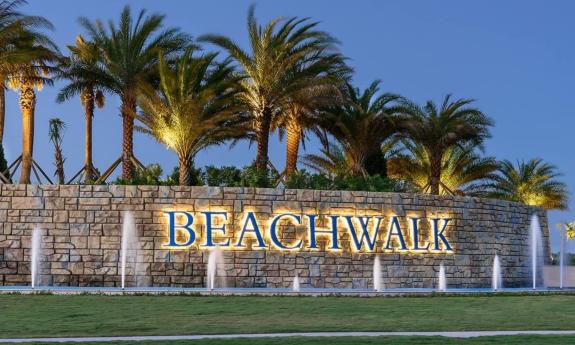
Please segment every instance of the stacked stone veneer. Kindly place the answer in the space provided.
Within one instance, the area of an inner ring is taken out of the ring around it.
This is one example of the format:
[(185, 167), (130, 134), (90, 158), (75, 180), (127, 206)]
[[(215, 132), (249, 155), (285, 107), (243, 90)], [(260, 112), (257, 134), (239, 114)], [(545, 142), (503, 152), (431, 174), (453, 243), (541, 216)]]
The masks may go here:
[[(119, 263), (122, 214), (129, 209), (134, 215), (140, 240), (135, 276), (130, 275), (128, 285), (152, 286), (205, 287), (207, 253), (197, 250), (168, 251), (164, 247), (166, 240), (166, 221), (162, 211), (175, 208), (189, 211), (226, 210), (238, 218), (246, 210), (255, 211), (260, 219), (266, 219), (272, 214), (287, 211), (299, 213), (372, 215), (376, 214), (405, 216), (411, 214), (427, 217), (445, 213), (455, 220), (447, 235), (455, 250), (454, 254), (380, 254), (384, 284), (388, 287), (435, 287), (439, 263), (445, 263), (449, 287), (486, 287), (490, 285), (492, 260), (495, 253), (500, 255), (506, 286), (527, 285), (530, 280), (528, 245), (530, 215), (538, 214), (542, 225), (546, 258), (548, 251), (547, 217), (543, 210), (519, 204), (486, 199), (408, 194), (245, 188), (139, 186), (66, 186), (44, 185), (0, 185), (0, 283), (4, 285), (24, 285), (30, 283), (31, 232), (36, 227), (43, 230), (42, 244), (41, 283), (47, 285), (93, 286), (119, 286)], [(296, 272), (305, 287), (366, 288), (372, 286), (373, 254), (363, 254), (316, 252), (282, 252), (271, 250), (225, 252), (226, 284), (231, 287), (289, 287)]]

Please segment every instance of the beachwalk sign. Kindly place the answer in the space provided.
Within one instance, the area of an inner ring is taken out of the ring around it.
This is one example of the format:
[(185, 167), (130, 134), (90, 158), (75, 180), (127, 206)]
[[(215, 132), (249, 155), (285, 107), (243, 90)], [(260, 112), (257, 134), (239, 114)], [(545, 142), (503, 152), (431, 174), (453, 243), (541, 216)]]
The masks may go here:
[[(368, 253), (453, 253), (453, 247), (448, 238), (448, 230), (453, 224), (450, 217), (434, 217), (426, 218), (413, 216), (401, 217), (396, 215), (374, 216), (363, 216), (340, 214), (314, 214), (280, 213), (265, 217), (252, 212), (245, 212), (232, 219), (231, 213), (224, 211), (193, 212), (174, 210), (165, 212), (167, 237), (164, 247), (171, 250), (179, 250), (193, 248), (200, 250), (207, 250), (217, 247), (226, 250), (320, 251), (339, 252), (346, 251)], [(301, 229), (291, 236), (283, 236), (283, 232), (289, 227)]]

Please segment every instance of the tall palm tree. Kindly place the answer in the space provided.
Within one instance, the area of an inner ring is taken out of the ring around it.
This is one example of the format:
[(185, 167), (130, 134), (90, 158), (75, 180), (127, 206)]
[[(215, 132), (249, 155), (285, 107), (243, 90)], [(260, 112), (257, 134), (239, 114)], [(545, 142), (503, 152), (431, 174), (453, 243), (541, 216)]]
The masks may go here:
[(157, 67), (159, 52), (163, 51), (170, 59), (173, 54), (181, 51), (189, 42), (189, 36), (180, 32), (177, 28), (162, 29), (164, 16), (159, 14), (147, 15), (143, 9), (134, 19), (128, 5), (123, 10), (117, 25), (110, 21), (106, 27), (99, 19), (93, 22), (83, 17), (78, 20), (87, 32), (89, 41), (94, 42), (98, 48), (101, 56), (100, 62), (94, 72), (99, 83), (98, 87), (119, 96), (121, 101), (121, 115), (123, 123), (122, 164), (122, 179), (129, 179), (133, 177), (133, 134), (137, 103), (138, 86), (142, 84), (157, 81)]
[(181, 57), (173, 62), (174, 68), (170, 67), (162, 56), (159, 60), (160, 88), (158, 92), (151, 87), (147, 88), (137, 100), (142, 110), (138, 118), (145, 126), (141, 130), (151, 135), (170, 149), (175, 151), (179, 160), (179, 180), (181, 185), (190, 185), (192, 181), (192, 171), (194, 158), (198, 151), (210, 145), (221, 143), (233, 130), (232, 122), (236, 118), (234, 114), (238, 109), (235, 95), (239, 88), (238, 79), (234, 74), (230, 59), (220, 64), (215, 61), (216, 54), (206, 54), (202, 56), (195, 57), (193, 48), (188, 48)]
[(24, 184), (29, 184), (33, 161), (34, 122), (35, 116), (36, 96), (35, 89), (41, 90), (44, 85), (51, 85), (53, 82), (50, 77), (55, 71), (54, 65), (59, 61), (60, 56), (55, 45), (45, 36), (32, 31), (28, 31), (20, 37), (18, 45), (30, 53), (31, 59), (29, 62), (20, 64), (18, 71), (15, 71), (9, 75), (7, 85), (11, 88), (19, 91), (19, 102), (22, 115), (22, 160), (21, 173), (19, 183)]
[(462, 146), (468, 143), (481, 147), (483, 140), (490, 136), (489, 127), (493, 124), (492, 120), (479, 110), (470, 106), (474, 101), (470, 99), (458, 99), (453, 102), (448, 94), (443, 100), (439, 108), (433, 101), (428, 101), (423, 107), (403, 99), (402, 108), (409, 118), (404, 127), (410, 139), (425, 150), (429, 160), (429, 177), (427, 183), (431, 194), (440, 194), (440, 187), (442, 163), (447, 150), (455, 146)]
[(58, 184), (65, 184), (65, 177), (64, 166), (65, 158), (63, 157), (62, 148), (63, 134), (66, 127), (65, 123), (61, 119), (57, 118), (49, 119), (49, 133), (48, 133), (50, 141), (54, 144), (54, 162), (56, 169), (55, 175), (58, 177)]
[(269, 160), (268, 155), (269, 138), (275, 116), (281, 113), (293, 98), (294, 94), (314, 84), (317, 71), (312, 68), (297, 68), (307, 64), (312, 64), (323, 56), (331, 53), (334, 49), (335, 40), (327, 33), (317, 30), (318, 22), (312, 22), (307, 18), (300, 19), (295, 17), (286, 19), (278, 18), (272, 20), (264, 26), (259, 25), (254, 14), (255, 7), (251, 6), (248, 12), (247, 24), (250, 46), (249, 52), (242, 49), (239, 44), (226, 37), (219, 35), (205, 35), (200, 39), (217, 45), (227, 51), (232, 58), (240, 65), (244, 78), (242, 83), (243, 89), (239, 96), (249, 109), (249, 113), (251, 117), (251, 125), (257, 144), (257, 151), (255, 166), (258, 171), (265, 171)]
[(321, 50), (311, 63), (305, 62), (295, 68), (299, 70), (308, 69), (306, 73), (311, 76), (315, 75), (308, 86), (299, 91), (293, 93), (290, 100), (277, 117), (272, 127), (279, 128), (280, 137), (286, 136), (286, 160), (284, 173), (286, 178), (296, 172), (300, 143), (304, 143), (306, 131), (310, 130), (318, 135), (320, 128), (320, 109), (342, 103), (341, 89), (352, 70), (346, 66), (344, 57), (337, 53), (328, 53)]
[(77, 35), (75, 46), (68, 46), (71, 55), (62, 67), (59, 77), (68, 81), (58, 94), (57, 101), (63, 102), (79, 94), (81, 103), (84, 108), (85, 120), (85, 152), (84, 173), (85, 181), (89, 182), (95, 180), (92, 149), (93, 137), (92, 125), (93, 121), (95, 107), (102, 108), (105, 102), (104, 89), (102, 86), (107, 79), (102, 80), (98, 79), (97, 69), (100, 57), (99, 50), (95, 43), (87, 41), (81, 35)]
[(338, 142), (345, 154), (350, 159), (351, 167), (351, 174), (355, 176), (367, 176), (366, 162), (369, 157), (380, 152), (385, 141), (389, 139), (400, 130), (404, 120), (397, 112), (397, 103), (401, 98), (396, 95), (388, 93), (378, 94), (380, 81), (374, 81), (368, 88), (362, 91), (347, 83), (346, 88), (346, 99), (343, 104), (327, 109), (321, 119), (322, 125)]
[(568, 193), (566, 185), (562, 182), (557, 180), (561, 175), (553, 165), (546, 163), (541, 159), (532, 159), (528, 161), (518, 161), (516, 165), (507, 160), (501, 162), (498, 172), (494, 179), (494, 183), (491, 184), (491, 192), (488, 194), (492, 197), (524, 203), (530, 205), (540, 206), (546, 209), (566, 209), (568, 201)]
[[(482, 157), (477, 154), (476, 149), (472, 144), (462, 146), (455, 146), (448, 148), (443, 156), (441, 165), (440, 188), (440, 195), (474, 195), (486, 191), (493, 178), (493, 173), (498, 169), (498, 164), (494, 157)], [(428, 192), (430, 187), (429, 182), (431, 171), (431, 164), (429, 155), (423, 146), (406, 140), (403, 144), (410, 154), (399, 154), (387, 160), (389, 177), (407, 181), (413, 188), (421, 192)]]
[(6, 81), (12, 73), (18, 73), (20, 66), (33, 60), (37, 52), (31, 47), (21, 44), (20, 40), (25, 36), (31, 33), (44, 40), (47, 39), (37, 30), (46, 29), (52, 29), (51, 23), (42, 17), (25, 15), (18, 11), (18, 8), (28, 3), (24, 0), (2, 0), (0, 3), (0, 144), (3, 140), (5, 121), (5, 97)]

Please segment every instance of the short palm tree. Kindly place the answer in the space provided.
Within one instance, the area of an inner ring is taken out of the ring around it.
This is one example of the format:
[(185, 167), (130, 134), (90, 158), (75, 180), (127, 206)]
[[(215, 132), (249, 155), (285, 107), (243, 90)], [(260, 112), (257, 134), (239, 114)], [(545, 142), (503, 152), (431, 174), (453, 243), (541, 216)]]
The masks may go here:
[(233, 130), (232, 122), (237, 117), (233, 116), (237, 110), (235, 95), (239, 87), (238, 78), (234, 76), (234, 72), (229, 60), (222, 63), (215, 62), (216, 54), (206, 54), (202, 56), (194, 57), (194, 51), (191, 47), (180, 58), (173, 62), (173, 67), (169, 66), (162, 56), (159, 60), (160, 88), (158, 92), (151, 87), (147, 88), (138, 99), (142, 111), (138, 118), (144, 125), (141, 130), (151, 135), (170, 149), (177, 153), (179, 161), (179, 180), (181, 185), (190, 185), (192, 178), (191, 172), (195, 155), (202, 149), (208, 146), (220, 143), (227, 138)]
[(428, 157), (429, 165), (428, 181), (423, 189), (429, 190), (431, 194), (440, 194), (442, 166), (446, 152), (456, 146), (463, 146), (468, 144), (480, 147), (485, 138), (489, 137), (489, 127), (493, 124), (492, 120), (479, 110), (470, 106), (474, 101), (470, 99), (458, 99), (452, 102), (450, 94), (443, 99), (439, 108), (433, 101), (428, 101), (424, 106), (420, 106), (406, 100), (402, 101), (402, 111), (409, 117), (403, 126), (408, 136), (413, 142), (422, 147)]
[(175, 28), (162, 29), (164, 15), (154, 14), (147, 16), (143, 9), (134, 19), (127, 5), (123, 10), (117, 25), (110, 21), (107, 28), (100, 20), (92, 22), (85, 18), (80, 18), (80, 23), (87, 32), (89, 41), (94, 43), (98, 48), (101, 59), (94, 72), (94, 78), (99, 81), (97, 87), (119, 96), (121, 101), (120, 111), (123, 123), (122, 164), (122, 179), (129, 179), (133, 177), (133, 137), (134, 121), (136, 114), (138, 87), (143, 84), (157, 81), (157, 71), (158, 55), (161, 50), (170, 58), (174, 54), (180, 52), (189, 42), (189, 37)]
[(19, 183), (24, 184), (29, 184), (33, 162), (34, 124), (35, 116), (36, 96), (35, 89), (40, 90), (46, 84), (51, 85), (53, 81), (50, 77), (55, 71), (54, 64), (58, 63), (60, 57), (56, 47), (46, 36), (30, 31), (21, 37), (18, 44), (31, 54), (32, 59), (29, 62), (20, 64), (18, 71), (15, 71), (9, 75), (7, 86), (19, 92), (19, 102), (22, 115), (22, 141), (23, 139), (21, 173)]
[(62, 152), (62, 144), (64, 131), (66, 127), (65, 123), (61, 119), (57, 118), (54, 118), (49, 120), (49, 131), (48, 135), (50, 140), (54, 146), (54, 162), (56, 170), (55, 173), (58, 179), (58, 184), (65, 184), (65, 178), (64, 165), (65, 159)]
[[(448, 148), (443, 157), (441, 165), (440, 190), (439, 195), (474, 195), (486, 191), (488, 184), (492, 181), (493, 173), (498, 169), (498, 164), (494, 157), (481, 157), (473, 145), (466, 145), (462, 147), (456, 146)], [(409, 154), (398, 154), (387, 161), (389, 177), (406, 181), (416, 190), (420, 192), (428, 193), (430, 188), (429, 184), (431, 169), (430, 157), (423, 146), (406, 140), (404, 145)]]
[(567, 209), (568, 195), (566, 184), (556, 179), (561, 175), (553, 165), (546, 163), (541, 159), (533, 159), (528, 161), (518, 161), (516, 165), (506, 159), (501, 163), (498, 172), (494, 179), (494, 183), (491, 184), (491, 192), (488, 194), (493, 197), (542, 207), (546, 209)]
[(319, 74), (312, 68), (297, 68), (307, 64), (312, 64), (323, 55), (327, 54), (334, 49), (335, 40), (325, 32), (316, 29), (318, 23), (310, 21), (306, 18), (301, 19), (293, 17), (287, 19), (277, 18), (272, 20), (264, 26), (258, 24), (254, 14), (254, 6), (251, 6), (248, 12), (247, 22), (250, 46), (249, 52), (242, 49), (239, 44), (226, 37), (219, 35), (205, 35), (199, 39), (210, 42), (224, 49), (239, 65), (245, 78), (242, 83), (243, 89), (239, 96), (249, 110), (251, 129), (254, 134), (257, 145), (257, 153), (255, 163), (256, 169), (261, 172), (267, 168), (269, 139), (275, 117), (286, 109), (296, 93), (308, 88), (316, 83), (315, 77)]
[(60, 91), (57, 98), (57, 102), (63, 102), (79, 94), (81, 103), (84, 108), (85, 122), (85, 150), (84, 173), (85, 181), (88, 182), (95, 180), (95, 170), (93, 162), (93, 155), (92, 151), (93, 135), (92, 126), (95, 107), (102, 108), (105, 102), (104, 89), (101, 85), (106, 81), (98, 79), (97, 69), (100, 57), (99, 50), (95, 43), (86, 41), (81, 35), (77, 35), (75, 46), (67, 46), (71, 53), (71, 55), (65, 62), (61, 69), (60, 78), (64, 79), (68, 82)]
[(330, 178), (341, 177), (349, 175), (352, 169), (352, 159), (348, 156), (346, 154), (338, 143), (329, 141), (320, 150), (320, 154), (307, 154), (303, 156), (302, 163), (305, 166), (322, 174), (329, 176)]
[(32, 34), (36, 36), (37, 41), (48, 39), (37, 30), (44, 29), (52, 29), (51, 23), (42, 17), (25, 15), (18, 11), (18, 8), (27, 3), (25, 0), (2, 0), (0, 3), (0, 144), (3, 140), (5, 121), (5, 94), (6, 82), (10, 75), (19, 72), (20, 66), (33, 60), (38, 52), (32, 47), (21, 44), (20, 40), (25, 39), (24, 36)]
[(331, 107), (325, 111), (321, 119), (322, 126), (337, 140), (343, 151), (350, 161), (351, 169), (350, 173), (355, 176), (364, 176), (368, 175), (366, 168), (367, 159), (381, 151), (382, 145), (399, 131), (404, 120), (397, 112), (397, 103), (401, 98), (397, 95), (389, 93), (379, 93), (380, 81), (374, 81), (368, 88), (362, 91), (348, 83), (346, 87), (346, 98), (342, 105)]

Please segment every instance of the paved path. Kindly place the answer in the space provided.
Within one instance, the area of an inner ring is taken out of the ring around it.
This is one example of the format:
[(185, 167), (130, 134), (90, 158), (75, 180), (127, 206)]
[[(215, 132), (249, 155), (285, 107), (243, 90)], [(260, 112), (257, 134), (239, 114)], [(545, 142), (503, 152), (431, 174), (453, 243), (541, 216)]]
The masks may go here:
[(9, 338), (0, 339), (0, 343), (32, 343), (36, 342), (55, 343), (109, 342), (128, 341), (165, 341), (188, 340), (217, 339), (254, 338), (287, 337), (375, 337), (398, 336), (438, 336), (456, 338), (465, 338), (489, 336), (535, 335), (575, 335), (575, 330), (559, 331), (548, 331), (543, 330), (539, 331), (470, 331), (448, 332), (329, 332), (295, 333), (242, 334), (208, 335), (150, 336), (99, 337), (54, 338), (45, 338), (7, 339)]

